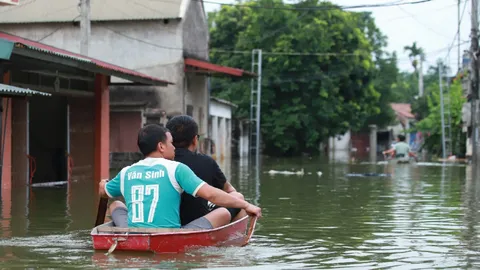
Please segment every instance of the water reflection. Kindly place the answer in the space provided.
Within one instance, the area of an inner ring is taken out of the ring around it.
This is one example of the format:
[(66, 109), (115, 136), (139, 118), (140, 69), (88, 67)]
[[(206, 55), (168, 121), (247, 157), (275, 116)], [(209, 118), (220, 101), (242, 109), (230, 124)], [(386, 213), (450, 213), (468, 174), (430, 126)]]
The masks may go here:
[[(117, 252), (108, 257), (102, 252), (93, 252), (89, 233), (95, 219), (98, 200), (94, 183), (72, 181), (69, 186), (58, 188), (14, 189), (10, 192), (2, 191), (0, 229), (0, 260), (3, 267), (60, 267), (67, 264), (78, 267), (113, 268), (117, 267), (178, 269), (232, 267), (240, 267), (268, 269), (369, 268), (414, 268), (479, 267), (478, 213), (480, 196), (480, 174), (468, 166), (443, 166), (424, 164), (411, 165), (371, 164), (330, 163), (326, 160), (305, 157), (300, 159), (264, 158), (258, 171), (248, 166), (248, 160), (224, 160), (219, 164), (233, 185), (251, 201), (264, 208), (264, 218), (259, 221), (256, 233), (250, 245), (244, 248), (209, 248), (183, 254), (154, 255)], [(389, 173), (388, 177), (348, 177), (346, 173), (368, 173)], [(268, 170), (304, 171), (304, 175), (269, 175)]]
[(11, 195), (11, 189), (9, 188), (5, 188), (1, 190), (1, 199), (2, 203), (1, 212), (2, 221), (1, 219), (2, 236), (5, 237), (10, 237), (11, 233), (11, 228), (10, 230), (11, 222), (11, 208), (12, 204)]

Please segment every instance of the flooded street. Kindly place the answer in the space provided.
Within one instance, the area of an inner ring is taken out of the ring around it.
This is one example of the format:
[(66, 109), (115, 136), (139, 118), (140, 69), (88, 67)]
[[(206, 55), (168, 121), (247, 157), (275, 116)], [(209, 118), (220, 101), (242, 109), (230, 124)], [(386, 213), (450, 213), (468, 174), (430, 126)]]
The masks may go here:
[[(259, 174), (237, 160), (223, 166), (232, 183), (249, 201), (257, 203), (263, 208), (264, 216), (259, 222), (251, 244), (244, 248), (208, 248), (184, 254), (168, 255), (137, 254), (117, 252), (108, 257), (102, 252), (94, 252), (89, 234), (95, 220), (97, 203), (93, 184), (89, 182), (73, 182), (70, 188), (41, 188), (12, 190), (11, 196), (2, 194), (0, 228), (0, 268), (28, 267), (129, 268), (152, 268), (175, 269), (242, 267), (256, 269), (356, 268), (361, 269), (387, 269), (480, 268), (480, 241), (478, 237), (480, 182), (474, 182), (470, 165), (440, 166), (428, 163), (412, 165), (360, 164), (333, 163), (322, 159), (283, 159), (269, 158), (264, 160)], [(391, 176), (348, 177), (346, 173), (383, 173)], [(285, 171), (301, 171), (305, 174), (292, 175), (268, 174), (269, 170)]]

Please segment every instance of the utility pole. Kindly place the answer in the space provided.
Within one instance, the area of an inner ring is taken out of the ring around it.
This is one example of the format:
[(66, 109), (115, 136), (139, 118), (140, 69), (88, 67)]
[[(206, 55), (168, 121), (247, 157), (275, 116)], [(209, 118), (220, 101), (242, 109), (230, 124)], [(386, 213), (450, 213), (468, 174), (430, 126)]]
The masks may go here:
[(460, 12), (461, 6), (461, 0), (458, 0), (457, 5), (457, 19), (458, 23), (457, 27), (457, 48), (458, 52), (457, 59), (457, 65), (458, 69), (456, 70), (460, 71), (461, 67), (461, 50), (460, 39), (461, 41), (460, 34), (461, 20), (460, 16), (461, 16)]
[(90, 13), (90, 0), (80, 0), (81, 14), (80, 30), (81, 34), (81, 40), (80, 53), (83, 55), (88, 56), (89, 48), (89, 41), (91, 32)]
[(443, 76), (442, 71), (442, 67), (443, 63), (442, 62), (438, 62), (439, 80), (440, 97), (441, 121), (441, 125), (442, 131), (441, 135), (442, 141), (442, 158), (445, 159), (446, 157), (446, 143), (445, 138), (446, 140), (445, 131), (445, 124), (444, 109), (443, 82), (442, 78)]
[(477, 105), (479, 93), (479, 68), (477, 55), (479, 46), (478, 35), (478, 4), (477, 0), (472, 0), (471, 23), (471, 51), (470, 49), (471, 57), (471, 111), (471, 117), (472, 131), (471, 135), (472, 141), (472, 160), (474, 165), (477, 165), (479, 156), (478, 143), (478, 136)]
[(423, 66), (424, 56), (422, 55), (420, 55), (419, 67), (418, 71), (419, 79), (418, 83), (419, 91), (419, 97), (422, 97), (424, 93), (423, 75)]

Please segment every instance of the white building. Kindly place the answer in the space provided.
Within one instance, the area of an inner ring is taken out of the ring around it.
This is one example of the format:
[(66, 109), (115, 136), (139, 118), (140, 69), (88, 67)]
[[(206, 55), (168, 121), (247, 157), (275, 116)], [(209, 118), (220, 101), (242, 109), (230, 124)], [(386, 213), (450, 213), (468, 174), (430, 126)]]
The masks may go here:
[(210, 101), (209, 114), (209, 119), (208, 124), (212, 141), (213, 139), (214, 147), (212, 153), (216, 158), (222, 160), (226, 158), (228, 159), (231, 157), (232, 141), (232, 109), (237, 108), (237, 105), (222, 99), (211, 97)]

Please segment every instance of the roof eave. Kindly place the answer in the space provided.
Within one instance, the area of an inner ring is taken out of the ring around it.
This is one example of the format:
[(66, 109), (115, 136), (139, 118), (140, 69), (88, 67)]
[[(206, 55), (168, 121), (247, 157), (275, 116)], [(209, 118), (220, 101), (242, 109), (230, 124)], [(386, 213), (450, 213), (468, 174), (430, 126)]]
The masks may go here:
[[(184, 54), (185, 71), (188, 72), (201, 74), (205, 74), (209, 76), (225, 76), (241, 78), (250, 77), (257, 77), (257, 74), (240, 69), (211, 63), (212, 62), (197, 59), (192, 57), (188, 57), (188, 54)], [(188, 65), (191, 68), (187, 68)]]
[(83, 62), (67, 56), (62, 56), (43, 52), (39, 50), (33, 50), (26, 47), (21, 47), (15, 46), (13, 53), (23, 56), (42, 60), (56, 63), (97, 73), (100, 73), (125, 79), (133, 82), (145, 84), (155, 86), (167, 86), (174, 83), (163, 81), (158, 81), (145, 78), (124, 73), (106, 68), (102, 68), (94, 63), (88, 62), (87, 61)]

